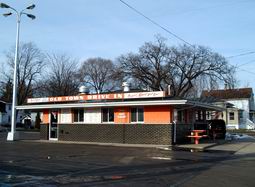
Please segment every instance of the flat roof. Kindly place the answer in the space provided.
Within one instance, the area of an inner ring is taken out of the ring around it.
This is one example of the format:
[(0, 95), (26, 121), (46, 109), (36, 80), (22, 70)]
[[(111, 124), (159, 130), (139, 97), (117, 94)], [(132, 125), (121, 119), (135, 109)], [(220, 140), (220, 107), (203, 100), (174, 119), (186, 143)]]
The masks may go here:
[(28, 110), (49, 109), (54, 109), (75, 108), (87, 108), (106, 107), (111, 107), (132, 106), (153, 106), (168, 105), (177, 106), (175, 105), (183, 106), (198, 107), (205, 108), (211, 110), (222, 111), (226, 109), (224, 108), (213, 105), (205, 103), (198, 102), (182, 99), (170, 99), (168, 100), (158, 100), (128, 101), (124, 101), (104, 102), (93, 102), (69, 103), (58, 103), (44, 104), (40, 104), (24, 105), (16, 106), (16, 109), (21, 110)]

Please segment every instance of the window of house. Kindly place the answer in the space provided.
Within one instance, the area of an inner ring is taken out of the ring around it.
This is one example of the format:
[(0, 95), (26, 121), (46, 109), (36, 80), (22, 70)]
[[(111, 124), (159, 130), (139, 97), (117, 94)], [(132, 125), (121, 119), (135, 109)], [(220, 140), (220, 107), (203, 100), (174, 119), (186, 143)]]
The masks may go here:
[(234, 112), (229, 112), (229, 118), (230, 120), (234, 120), (235, 119)]
[(249, 113), (249, 118), (252, 122), (253, 120), (253, 113)]
[(240, 110), (238, 112), (239, 119), (242, 119), (243, 117), (243, 112), (244, 111)]
[(144, 109), (142, 108), (131, 108), (131, 122), (144, 122)]
[(84, 109), (74, 109), (74, 122), (84, 122)]
[(103, 108), (102, 111), (102, 122), (114, 122), (114, 109), (112, 108)]

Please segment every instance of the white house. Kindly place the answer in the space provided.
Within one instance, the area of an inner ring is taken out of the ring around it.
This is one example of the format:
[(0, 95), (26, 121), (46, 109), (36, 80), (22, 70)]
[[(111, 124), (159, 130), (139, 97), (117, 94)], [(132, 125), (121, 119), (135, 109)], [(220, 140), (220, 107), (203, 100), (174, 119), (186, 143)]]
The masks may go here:
[[(0, 100), (0, 125), (10, 125), (11, 123), (12, 107), (12, 103), (7, 103), (3, 101)], [(19, 111), (17, 119), (17, 123), (21, 123), (22, 121), (23, 115), (24, 117), (24, 113), (23, 111)]]
[(222, 106), (226, 107), (226, 111), (222, 112), (222, 113), (218, 118), (224, 119), (226, 122), (227, 128), (232, 129), (254, 129), (255, 127), (255, 123), (254, 125), (255, 119), (255, 109), (253, 92), (252, 88), (242, 88), (238, 89), (227, 89), (219, 90), (203, 91), (201, 95), (201, 98), (212, 101), (215, 105)]

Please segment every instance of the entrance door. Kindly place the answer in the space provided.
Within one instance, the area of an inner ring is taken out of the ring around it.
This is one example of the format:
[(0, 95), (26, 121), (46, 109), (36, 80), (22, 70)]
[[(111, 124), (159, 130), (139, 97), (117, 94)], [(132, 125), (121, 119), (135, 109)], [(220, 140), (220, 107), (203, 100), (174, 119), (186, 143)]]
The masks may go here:
[(52, 111), (50, 114), (50, 118), (49, 133), (49, 140), (58, 140), (58, 112), (56, 111)]

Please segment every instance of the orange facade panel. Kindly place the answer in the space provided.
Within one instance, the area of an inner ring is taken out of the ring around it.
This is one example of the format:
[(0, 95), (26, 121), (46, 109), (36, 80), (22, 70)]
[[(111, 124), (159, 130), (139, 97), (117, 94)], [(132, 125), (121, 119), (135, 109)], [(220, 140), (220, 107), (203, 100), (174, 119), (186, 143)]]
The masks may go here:
[(130, 108), (128, 107), (117, 107), (119, 108), (114, 108), (114, 123), (129, 123), (130, 121)]
[(43, 118), (42, 122), (45, 124), (49, 123), (49, 110), (43, 110)]
[(172, 119), (172, 108), (169, 106), (145, 106), (144, 109), (144, 123), (153, 124), (167, 124), (171, 123)]

